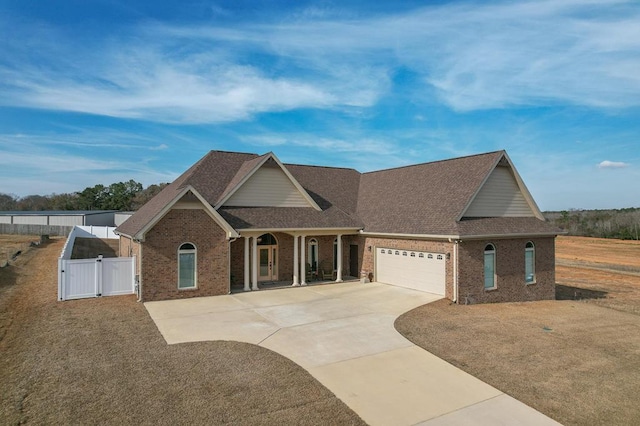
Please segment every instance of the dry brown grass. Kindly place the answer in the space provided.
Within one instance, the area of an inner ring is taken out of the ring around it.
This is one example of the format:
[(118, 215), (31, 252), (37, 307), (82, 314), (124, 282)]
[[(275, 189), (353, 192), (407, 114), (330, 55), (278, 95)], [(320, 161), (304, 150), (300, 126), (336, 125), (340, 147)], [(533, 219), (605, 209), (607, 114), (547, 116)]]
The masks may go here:
[(40, 241), (40, 236), (22, 235), (4, 235), (0, 234), (0, 266), (4, 266), (7, 261), (11, 259), (16, 252), (24, 250), (28, 247), (30, 242)]
[(167, 346), (143, 306), (131, 296), (56, 302), (56, 259), (62, 247), (61, 239), (23, 253), (11, 267), (0, 269), (0, 288), (10, 289), (0, 294), (0, 424), (224, 424), (364, 424), (359, 417), (304, 370), (289, 360), (264, 348), (239, 342), (204, 342)]
[(453, 305), (445, 301), (423, 306), (405, 314), (396, 321), (397, 330), (416, 344), (566, 425), (640, 425), (640, 323), (640, 281), (635, 272), (640, 266), (640, 247), (638, 243), (567, 237), (558, 238), (557, 253), (559, 261), (572, 261), (557, 268), (558, 295), (568, 300), (464, 306)]

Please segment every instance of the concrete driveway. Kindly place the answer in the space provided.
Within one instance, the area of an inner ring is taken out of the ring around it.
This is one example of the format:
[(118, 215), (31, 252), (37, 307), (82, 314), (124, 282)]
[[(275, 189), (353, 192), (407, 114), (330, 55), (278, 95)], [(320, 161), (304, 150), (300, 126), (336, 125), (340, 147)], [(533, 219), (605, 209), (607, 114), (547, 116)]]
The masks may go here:
[(223, 296), (144, 303), (147, 309), (168, 344), (198, 341), (231, 340), (253, 343), (280, 353), (302, 366), (371, 425), (534, 425), (559, 424), (540, 413), (409, 342), (394, 329), (394, 321), (401, 314), (418, 306), (438, 300), (440, 296), (378, 283), (363, 284), (355, 282), (241, 293)]

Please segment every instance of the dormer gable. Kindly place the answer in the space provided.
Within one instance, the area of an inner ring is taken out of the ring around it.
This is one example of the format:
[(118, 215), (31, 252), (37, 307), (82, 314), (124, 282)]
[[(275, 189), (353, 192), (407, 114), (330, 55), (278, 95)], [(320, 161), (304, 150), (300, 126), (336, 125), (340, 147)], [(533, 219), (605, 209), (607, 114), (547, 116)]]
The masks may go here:
[(494, 166), (463, 211), (462, 215), (457, 219), (466, 218), (509, 217), (535, 217), (544, 220), (543, 216), (506, 153), (504, 153)]
[(268, 153), (261, 160), (249, 165), (254, 167), (241, 167), (238, 173), (243, 174), (233, 179), (238, 182), (227, 190), (225, 194), (217, 204), (216, 209), (223, 206), (228, 207), (302, 207), (313, 208), (320, 211), (321, 209), (308, 193), (297, 181), (273, 153)]

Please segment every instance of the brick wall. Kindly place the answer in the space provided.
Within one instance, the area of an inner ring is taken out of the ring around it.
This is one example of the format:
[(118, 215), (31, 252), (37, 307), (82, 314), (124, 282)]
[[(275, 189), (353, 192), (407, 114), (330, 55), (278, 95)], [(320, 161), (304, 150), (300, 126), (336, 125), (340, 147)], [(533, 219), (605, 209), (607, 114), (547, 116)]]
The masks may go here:
[[(229, 245), (225, 233), (207, 214), (204, 210), (194, 209), (176, 209), (169, 212), (147, 233), (143, 244), (142, 273), (142, 301), (174, 299), (225, 294), (229, 293), (229, 282), (228, 265)], [(197, 250), (197, 289), (178, 289), (178, 249), (185, 241), (194, 244)]]
[[(453, 299), (453, 244), (445, 241), (429, 241), (421, 240), (399, 239), (360, 237), (361, 254), (361, 276), (375, 273), (374, 263), (376, 247), (398, 249), (421, 251), (444, 254), (451, 253), (450, 259), (446, 260), (445, 269), (446, 276), (445, 285), (445, 296), (449, 299)], [(373, 280), (377, 279), (374, 274)]]
[(139, 274), (141, 269), (140, 243), (136, 243), (129, 238), (125, 236), (120, 236), (119, 245), (119, 252), (118, 257), (136, 257), (136, 274)]
[[(459, 245), (459, 303), (482, 303), (545, 300), (555, 299), (555, 238), (535, 238), (531, 239), (464, 241)], [(497, 288), (493, 290), (484, 290), (484, 248), (489, 243), (494, 244), (496, 251), (496, 264)], [(536, 284), (525, 284), (525, 246), (528, 241), (532, 241), (535, 246), (535, 262)]]

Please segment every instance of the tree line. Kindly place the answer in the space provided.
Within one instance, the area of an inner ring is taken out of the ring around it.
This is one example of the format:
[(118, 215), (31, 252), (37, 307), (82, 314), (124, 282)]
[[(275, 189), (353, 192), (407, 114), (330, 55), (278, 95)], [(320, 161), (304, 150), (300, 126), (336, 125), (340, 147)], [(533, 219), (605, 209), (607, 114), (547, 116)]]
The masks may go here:
[(566, 210), (557, 212), (545, 212), (544, 215), (546, 219), (555, 225), (567, 231), (568, 235), (623, 239), (638, 240), (640, 236), (640, 208), (625, 208), (621, 209), (599, 210)]
[(59, 210), (106, 210), (135, 211), (161, 191), (169, 183), (153, 184), (144, 189), (142, 184), (133, 180), (126, 182), (113, 183), (107, 186), (99, 184), (77, 192), (46, 195), (31, 195), (20, 197), (10, 194), (0, 193), (0, 211), (36, 211)]

